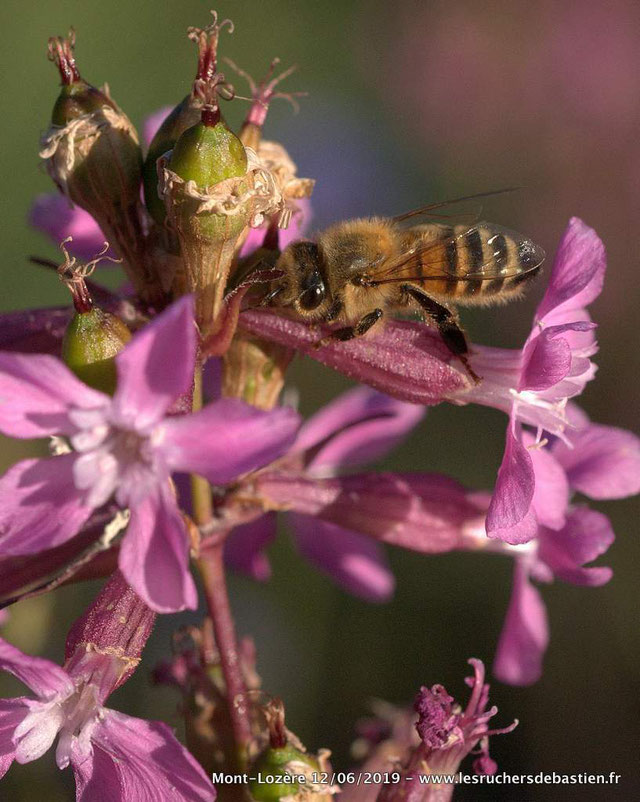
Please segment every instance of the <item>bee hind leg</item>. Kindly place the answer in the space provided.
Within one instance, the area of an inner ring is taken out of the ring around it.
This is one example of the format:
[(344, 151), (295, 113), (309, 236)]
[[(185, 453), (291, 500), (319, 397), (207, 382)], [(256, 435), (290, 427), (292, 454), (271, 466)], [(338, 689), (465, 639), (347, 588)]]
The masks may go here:
[(411, 299), (418, 303), (427, 316), (436, 326), (444, 343), (452, 354), (457, 357), (474, 383), (478, 384), (482, 380), (472, 368), (467, 357), (468, 351), (467, 340), (454, 315), (450, 310), (419, 289), (411, 285), (403, 285), (402, 289)]
[(363, 316), (355, 325), (338, 329), (332, 332), (327, 336), (321, 339), (316, 345), (317, 349), (334, 341), (347, 341), (362, 336), (374, 326), (383, 316), (383, 310), (378, 308)]

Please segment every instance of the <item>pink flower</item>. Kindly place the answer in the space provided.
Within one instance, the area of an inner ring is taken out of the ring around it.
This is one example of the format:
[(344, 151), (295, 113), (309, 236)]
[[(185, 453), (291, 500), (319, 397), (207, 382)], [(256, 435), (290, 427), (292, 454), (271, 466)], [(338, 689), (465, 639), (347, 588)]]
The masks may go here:
[(80, 802), (92, 802), (99, 799), (128, 802), (153, 798), (188, 802), (212, 802), (215, 798), (215, 789), (197, 762), (178, 741), (166, 724), (134, 718), (103, 706), (108, 696), (133, 674), (156, 617), (127, 585), (120, 574), (116, 572), (86, 613), (75, 623), (67, 638), (65, 663), (62, 668), (47, 660), (26, 655), (0, 638), (0, 668), (13, 674), (33, 691), (36, 698), (23, 697), (0, 700), (0, 776), (4, 776), (14, 760), (24, 764), (37, 759), (47, 752), (57, 737), (56, 761), (60, 770), (72, 766), (76, 781), (76, 799)]
[(404, 401), (432, 405), (447, 401), (460, 405), (473, 402), (497, 408), (510, 414), (515, 422), (536, 426), (560, 435), (566, 426), (564, 411), (567, 399), (580, 393), (596, 371), (590, 359), (596, 349), (592, 323), (585, 308), (601, 291), (605, 271), (604, 248), (596, 234), (577, 218), (573, 218), (560, 245), (547, 292), (537, 311), (532, 332), (522, 349), (512, 350), (470, 345), (472, 367), (483, 379), (475, 386), (444, 344), (437, 330), (424, 324), (405, 321), (387, 321), (382, 332), (344, 342), (329, 341), (319, 347), (319, 343), (330, 331), (329, 327), (312, 328), (299, 321), (262, 310), (247, 310), (240, 315), (240, 326), (249, 333), (295, 349), (357, 380)]
[[(382, 457), (402, 440), (424, 415), (422, 407), (404, 403), (364, 388), (358, 388), (344, 394), (317, 413), (302, 426), (289, 452), (270, 471), (280, 469), (289, 479), (313, 482)], [(295, 503), (287, 517), (297, 547), (304, 557), (348, 591), (371, 601), (385, 601), (392, 595), (395, 583), (380, 545), (359, 532), (302, 512), (295, 512)], [(269, 514), (257, 520), (236, 528), (225, 545), (225, 556), (230, 565), (258, 579), (268, 579), (271, 569), (263, 550), (275, 537), (275, 516)]]
[(310, 326), (298, 320), (265, 310), (244, 310), (240, 316), (239, 326), (248, 333), (297, 350), (309, 357), (342, 373), (355, 381), (361, 382), (400, 400), (416, 404), (435, 405), (447, 400), (464, 403), (465, 393), (473, 384), (460, 365), (456, 363), (437, 331), (422, 323), (390, 320), (385, 323), (383, 331), (348, 341), (327, 341), (322, 346), (318, 345), (331, 331), (329, 326)]
[(277, 458), (292, 442), (299, 418), (287, 408), (267, 414), (237, 400), (221, 400), (192, 415), (166, 417), (172, 404), (192, 387), (197, 344), (191, 297), (184, 297), (142, 329), (116, 358), (119, 383), (113, 398), (84, 385), (61, 362), (51, 356), (0, 353), (0, 431), (21, 439), (59, 435), (69, 438), (73, 452), (46, 459), (32, 459), (19, 462), (0, 479), (0, 554), (4, 556), (29, 554), (57, 547), (77, 534), (93, 512), (113, 497), (119, 506), (130, 509), (131, 519), (120, 550), (120, 566), (128, 581), (153, 609), (164, 612), (197, 606), (197, 594), (189, 569), (188, 537), (169, 482), (171, 472), (195, 472), (220, 485)]
[(152, 113), (143, 120), (143, 138), (148, 148), (159, 129), (171, 112), (173, 111), (174, 107), (170, 106), (164, 106)]
[(526, 542), (535, 536), (537, 526), (532, 507), (536, 485), (532, 452), (524, 445), (526, 426), (536, 427), (539, 439), (543, 431), (571, 441), (571, 426), (566, 415), (567, 401), (581, 393), (587, 383), (594, 377), (596, 369), (590, 358), (597, 350), (592, 323), (585, 307), (599, 295), (602, 288), (606, 264), (603, 245), (595, 233), (577, 218), (573, 218), (561, 242), (546, 292), (536, 312), (532, 331), (520, 352), (474, 345), (473, 367), (484, 379), (465, 394), (465, 399), (501, 409), (510, 415), (505, 451), (487, 518), (487, 534), (513, 544)]
[(528, 685), (538, 680), (542, 671), (542, 661), (549, 639), (546, 611), (538, 590), (531, 583), (530, 578), (549, 583), (555, 578), (574, 584), (593, 587), (607, 583), (612, 575), (611, 568), (586, 565), (608, 550), (615, 537), (608, 518), (599, 512), (570, 503), (572, 492), (577, 491), (593, 499), (614, 499), (640, 493), (640, 440), (631, 433), (617, 428), (592, 424), (575, 407), (571, 407), (570, 416), (575, 429), (570, 447), (557, 438), (545, 449), (535, 448), (533, 435), (524, 434), (524, 448), (529, 447), (536, 481), (532, 504), (532, 517), (536, 524), (535, 538), (525, 544), (512, 546), (496, 541), (494, 550), (515, 556), (515, 566), (512, 596), (497, 651), (493, 673), (503, 681), (518, 685)]
[[(478, 521), (484, 521), (484, 508), (458, 483), (444, 476), (425, 473), (345, 473), (365, 462), (384, 456), (424, 415), (421, 407), (400, 402), (361, 387), (344, 395), (318, 413), (303, 426), (290, 452), (279, 461), (241, 482), (237, 492), (245, 500), (253, 495), (263, 507), (286, 511), (296, 544), (305, 557), (345, 589), (370, 601), (386, 601), (394, 591), (394, 582), (379, 544), (385, 543), (425, 553), (438, 553), (467, 548), (467, 528), (474, 532)], [(270, 568), (262, 551), (275, 535), (274, 514), (270, 514), (235, 529), (226, 545), (226, 556), (231, 565), (259, 579), (267, 579)]]

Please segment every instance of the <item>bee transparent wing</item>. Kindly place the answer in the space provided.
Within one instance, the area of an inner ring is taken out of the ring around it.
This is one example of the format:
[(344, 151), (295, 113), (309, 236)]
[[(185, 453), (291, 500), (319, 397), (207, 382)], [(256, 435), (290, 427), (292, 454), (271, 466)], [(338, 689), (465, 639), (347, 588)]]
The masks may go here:
[(391, 218), (396, 225), (416, 225), (420, 218), (425, 222), (432, 220), (439, 221), (448, 221), (454, 218), (457, 223), (466, 223), (470, 225), (480, 219), (483, 211), (482, 199), (516, 191), (519, 188), (507, 188), (503, 189), (474, 194), (431, 204), (409, 211)]
[(378, 269), (371, 272), (368, 286), (407, 281), (424, 282), (454, 279), (459, 282), (470, 281), (478, 282), (525, 275), (537, 270), (544, 261), (545, 254), (542, 248), (529, 239), (518, 233), (491, 223), (481, 222), (472, 226), (456, 226), (456, 232), (447, 237), (437, 236), (443, 229), (442, 225), (434, 226), (434, 238), (418, 242), (396, 258), (385, 262)]

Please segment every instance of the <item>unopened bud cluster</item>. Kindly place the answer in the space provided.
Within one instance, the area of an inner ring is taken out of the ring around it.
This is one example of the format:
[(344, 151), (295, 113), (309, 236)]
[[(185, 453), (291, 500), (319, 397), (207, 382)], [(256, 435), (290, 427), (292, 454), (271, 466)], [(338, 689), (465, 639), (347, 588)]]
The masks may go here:
[[(155, 313), (183, 294), (196, 294), (196, 321), (204, 341), (220, 328), (220, 313), (229, 279), (237, 267), (239, 252), (251, 228), (286, 228), (296, 207), (294, 200), (311, 194), (314, 181), (297, 178), (295, 166), (281, 144), (262, 142), (261, 131), (270, 101), (275, 97), (290, 97), (274, 91), (281, 78), (269, 78), (257, 87), (246, 74), (252, 90), (251, 106), (238, 136), (228, 127), (220, 108), (220, 100), (232, 100), (236, 92), (218, 69), (218, 43), (222, 30), (234, 31), (229, 19), (219, 22), (214, 11), (212, 23), (204, 28), (190, 28), (187, 35), (198, 46), (198, 64), (191, 90), (165, 119), (150, 144), (145, 158), (134, 126), (112, 98), (107, 87), (97, 88), (84, 80), (74, 59), (75, 33), (49, 40), (49, 57), (58, 68), (63, 86), (52, 113), (51, 126), (42, 139), (41, 155), (54, 182), (70, 201), (90, 213), (119, 257), (142, 305)], [(84, 309), (82, 318), (74, 321), (74, 331), (87, 332), (100, 315)], [(78, 367), (78, 347), (69, 345), (69, 364)], [(94, 354), (86, 359), (95, 363)]]

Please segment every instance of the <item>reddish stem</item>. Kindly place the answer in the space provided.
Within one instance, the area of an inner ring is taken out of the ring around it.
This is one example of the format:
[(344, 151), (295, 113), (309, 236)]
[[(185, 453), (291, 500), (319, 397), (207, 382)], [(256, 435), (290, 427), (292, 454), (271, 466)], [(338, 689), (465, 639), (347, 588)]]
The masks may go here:
[(235, 740), (239, 750), (240, 762), (244, 762), (248, 745), (251, 739), (251, 732), (246, 703), (246, 689), (242, 673), (239, 653), (233, 620), (227, 590), (223, 558), (223, 542), (204, 548), (200, 555), (199, 563), (209, 615), (212, 621), (216, 644), (220, 655), (222, 671), (225, 679), (227, 700)]

